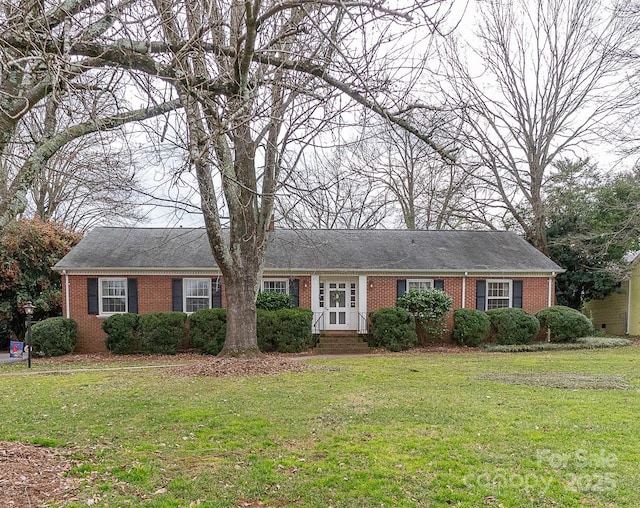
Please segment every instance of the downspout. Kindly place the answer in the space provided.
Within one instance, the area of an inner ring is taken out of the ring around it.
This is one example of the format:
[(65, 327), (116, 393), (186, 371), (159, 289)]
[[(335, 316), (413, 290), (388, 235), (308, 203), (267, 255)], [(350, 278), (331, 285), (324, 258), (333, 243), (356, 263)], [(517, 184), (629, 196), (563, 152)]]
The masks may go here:
[(546, 306), (551, 307), (552, 305), (552, 287), (553, 281), (556, 275), (554, 271), (552, 273), (548, 280), (548, 305)]
[(629, 276), (628, 285), (627, 309), (626, 322), (626, 334), (629, 335), (630, 333), (630, 321), (631, 315), (630, 317), (631, 307), (631, 288), (632, 278), (633, 277)]
[(461, 308), (465, 308), (466, 296), (466, 280), (468, 273), (469, 272), (465, 272), (463, 277), (462, 280), (462, 299)]
[(65, 278), (65, 316), (66, 318), (70, 318), (70, 307), (69, 286), (69, 279), (68, 274), (66, 270), (63, 270), (63, 274)]

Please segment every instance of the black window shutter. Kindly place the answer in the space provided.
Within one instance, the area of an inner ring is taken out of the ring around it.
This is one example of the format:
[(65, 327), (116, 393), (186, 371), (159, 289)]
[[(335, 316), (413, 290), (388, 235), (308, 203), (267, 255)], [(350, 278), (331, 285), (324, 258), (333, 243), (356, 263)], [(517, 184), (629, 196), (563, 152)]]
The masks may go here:
[(172, 310), (181, 312), (183, 309), (183, 284), (182, 279), (172, 279)]
[(129, 278), (127, 281), (127, 288), (128, 312), (138, 314), (138, 290), (137, 279), (133, 278)]
[(482, 311), (486, 310), (486, 280), (476, 280), (476, 309)]
[(299, 279), (290, 279), (289, 282), (289, 293), (292, 297), (292, 302), (294, 307), (299, 307)]
[(407, 281), (404, 279), (398, 279), (397, 282), (397, 299), (406, 293)]
[(441, 280), (437, 279), (435, 280), (434, 281), (434, 288), (437, 289), (444, 291), (444, 280)]
[(88, 314), (93, 315), (99, 315), (98, 289), (98, 278), (87, 278), (87, 294), (88, 310)]
[(211, 308), (222, 308), (222, 285), (218, 278), (214, 278), (212, 281), (212, 289)]
[(523, 280), (515, 280), (512, 282), (513, 292), (513, 299), (512, 304), (514, 308), (522, 308), (523, 304)]

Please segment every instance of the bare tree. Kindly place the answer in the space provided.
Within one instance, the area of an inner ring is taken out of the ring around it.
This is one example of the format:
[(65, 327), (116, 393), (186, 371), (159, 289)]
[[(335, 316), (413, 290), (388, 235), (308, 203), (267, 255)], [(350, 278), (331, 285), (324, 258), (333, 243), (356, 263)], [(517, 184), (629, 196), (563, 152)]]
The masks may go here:
[(620, 16), (615, 4), (597, 0), (540, 0), (536, 2), (488, 0), (479, 4), (477, 40), (468, 46), (467, 63), (459, 46), (448, 45), (444, 88), (455, 104), (464, 104), (461, 112), (466, 123), (465, 151), (470, 157), (465, 162), (484, 188), (492, 190), (478, 204), (490, 224), (489, 214), (498, 213), (507, 221), (511, 218), (522, 230), (529, 241), (543, 252), (547, 252), (545, 229), (546, 214), (544, 189), (554, 162), (560, 156), (569, 156), (591, 142), (599, 140), (604, 122), (615, 117), (627, 103), (629, 90), (624, 79), (624, 65), (630, 49), (637, 44), (636, 32), (637, 20), (634, 16)]
[(298, 165), (298, 169), (286, 180), (277, 195), (276, 214), (287, 225), (292, 228), (347, 229), (365, 229), (374, 228), (381, 225), (388, 215), (388, 206), (387, 197), (378, 190), (375, 182), (361, 178), (350, 170), (349, 158), (354, 153), (344, 148), (337, 148), (330, 156), (319, 153), (309, 159), (303, 158)]
[(55, 154), (38, 177), (31, 189), (31, 205), (26, 212), (39, 217), (44, 221), (51, 221), (63, 223), (72, 230), (87, 230), (99, 224), (119, 222), (125, 224), (142, 221), (144, 217), (138, 207), (140, 200), (138, 192), (142, 190), (135, 164), (127, 150), (116, 151), (109, 140), (95, 139), (87, 135), (78, 142), (70, 143)]
[[(296, 0), (292, 2), (220, 0), (130, 0), (115, 4), (102, 0), (66, 0), (70, 4), (53, 9), (73, 21), (70, 35), (63, 30), (49, 31), (44, 46), (47, 53), (64, 46), (65, 52), (83, 60), (85, 66), (129, 69), (150, 103), (178, 96), (189, 132), (187, 151), (198, 183), (202, 212), (212, 251), (227, 286), (227, 335), (222, 355), (258, 355), (255, 315), (255, 301), (261, 279), (269, 225), (280, 178), (293, 169), (299, 153), (311, 138), (359, 105), (414, 133), (443, 158), (454, 159), (450, 152), (400, 114), (407, 108), (407, 89), (416, 83), (417, 42), (433, 31), (441, 14), (438, 10), (441, 0), (410, 2), (394, 9), (375, 1), (352, 1)], [(26, 51), (31, 45), (16, 29), (2, 39), (14, 52)], [(228, 210), (230, 228), (223, 230), (220, 209)], [(92, 21), (83, 31), (72, 30), (86, 18)]]
[(72, 41), (91, 42), (111, 27), (111, 20), (128, 2), (102, 10), (94, 8), (97, 3), (89, 0), (68, 0), (61, 3), (2, 0), (0, 4), (0, 114), (0, 226), (26, 211), (28, 193), (43, 173), (49, 160), (65, 145), (87, 134), (113, 129), (130, 122), (143, 120), (179, 107), (179, 101), (146, 102), (134, 107), (124, 97), (123, 89), (129, 81), (126, 72), (100, 69), (103, 63), (100, 59), (75, 55), (71, 50)]
[[(365, 127), (355, 150), (355, 157), (349, 159), (351, 170), (363, 182), (370, 182), (378, 193), (385, 195), (390, 209), (398, 211), (403, 225), (409, 229), (446, 229), (466, 223), (466, 196), (471, 178), (460, 166), (442, 159), (420, 139), (398, 126), (386, 123)], [(444, 146), (454, 144), (459, 130), (454, 118), (446, 112), (431, 109), (412, 113), (413, 120), (420, 124), (422, 129)]]

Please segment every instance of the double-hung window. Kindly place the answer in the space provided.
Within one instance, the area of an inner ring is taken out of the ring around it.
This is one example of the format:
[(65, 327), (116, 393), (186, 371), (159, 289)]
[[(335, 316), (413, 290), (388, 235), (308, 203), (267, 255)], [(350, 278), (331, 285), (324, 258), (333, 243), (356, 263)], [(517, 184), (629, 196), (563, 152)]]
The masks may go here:
[(486, 306), (487, 310), (502, 308), (507, 308), (512, 306), (512, 281), (508, 280), (487, 280), (487, 302)]
[(288, 280), (284, 279), (264, 279), (262, 282), (262, 292), (276, 292), (284, 294), (289, 294), (289, 285)]
[(421, 291), (433, 288), (434, 284), (432, 279), (408, 279), (407, 282), (407, 291), (412, 291), (417, 290)]
[(100, 304), (100, 314), (104, 314), (127, 313), (127, 278), (118, 278), (108, 279), (104, 278), (100, 280), (99, 300)]
[(202, 309), (206, 309), (211, 308), (211, 279), (183, 279), (184, 287), (184, 309), (186, 313), (192, 313)]

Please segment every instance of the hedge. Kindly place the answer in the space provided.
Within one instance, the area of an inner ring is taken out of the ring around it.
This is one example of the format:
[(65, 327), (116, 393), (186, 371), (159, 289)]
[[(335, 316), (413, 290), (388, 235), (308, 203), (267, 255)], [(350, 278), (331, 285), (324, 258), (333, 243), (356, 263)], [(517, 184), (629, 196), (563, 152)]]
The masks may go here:
[(578, 338), (588, 336), (594, 332), (591, 321), (582, 313), (574, 309), (563, 306), (553, 306), (542, 310), (536, 314), (542, 328), (546, 330), (550, 330), (550, 337), (552, 342), (575, 342)]
[(286, 294), (274, 291), (265, 291), (259, 293), (256, 300), (256, 306), (258, 310), (274, 311), (284, 309), (288, 309), (293, 307), (293, 296), (289, 294)]
[(291, 353), (305, 351), (311, 347), (313, 338), (311, 330), (312, 326), (313, 314), (310, 309), (298, 308), (290, 308), (273, 311), (259, 310), (257, 314), (257, 327), (258, 343), (261, 350), (265, 352), (274, 351), (285, 353)]
[(115, 354), (130, 354), (139, 351), (139, 345), (137, 340), (139, 317), (137, 314), (129, 313), (123, 314), (115, 314), (105, 319), (102, 324), (102, 328), (107, 334), (105, 341), (106, 346), (109, 351)]
[(417, 341), (415, 319), (411, 313), (402, 308), (383, 308), (376, 311), (370, 312), (369, 316), (371, 324), (372, 345), (384, 347), (392, 351), (400, 351), (408, 349), (416, 345)]
[(202, 309), (192, 314), (188, 317), (189, 329), (189, 343), (199, 352), (203, 354), (217, 355), (221, 350), (224, 344), (226, 333), (226, 309), (217, 308), (215, 309)]
[(491, 321), (491, 326), (490, 339), (500, 344), (506, 345), (513, 344), (529, 344), (537, 334), (540, 328), (540, 323), (536, 317), (518, 308), (502, 308), (490, 310), (486, 312)]
[(181, 312), (165, 312), (161, 313), (144, 314), (139, 316), (138, 335), (141, 352), (147, 354), (176, 354), (181, 347), (185, 331), (185, 325), (186, 315)]
[(452, 335), (452, 340), (458, 344), (466, 346), (477, 347), (481, 345), (488, 337), (490, 332), (491, 324), (490, 318), (485, 312), (472, 309), (461, 308), (454, 311), (454, 321)]
[[(300, 308), (288, 308), (274, 311), (258, 310), (257, 315), (257, 325), (258, 345), (261, 351), (266, 352), (276, 351), (287, 353), (306, 351), (312, 344), (312, 335), (311, 331), (313, 314), (311, 310)], [(189, 334), (190, 344), (201, 353), (216, 355), (222, 350), (226, 333), (226, 309), (205, 309), (189, 315)]]
[(77, 343), (78, 335), (78, 327), (75, 320), (61, 317), (52, 317), (44, 320), (32, 326), (32, 343), (34, 353), (43, 356), (61, 356), (72, 352)]

